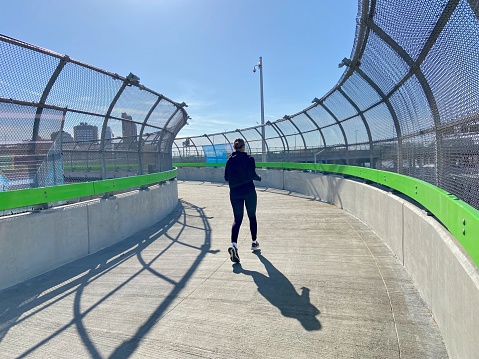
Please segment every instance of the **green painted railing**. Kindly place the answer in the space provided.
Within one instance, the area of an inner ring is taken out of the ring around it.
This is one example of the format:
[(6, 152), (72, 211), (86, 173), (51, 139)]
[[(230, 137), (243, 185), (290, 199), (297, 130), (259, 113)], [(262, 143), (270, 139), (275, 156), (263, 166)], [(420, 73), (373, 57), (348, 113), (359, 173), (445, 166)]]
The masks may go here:
[(37, 188), (0, 192), (0, 210), (6, 210), (31, 206), (39, 205), (51, 202), (65, 201), (82, 197), (105, 194), (153, 184), (169, 180), (176, 177), (177, 173), (176, 169), (158, 173), (113, 179), (62, 185), (42, 188)]
[[(372, 169), (363, 167), (327, 164), (295, 163), (265, 163), (257, 162), (256, 167), (290, 170), (309, 170), (350, 176), (363, 179), (386, 186), (407, 196), (422, 205), (440, 221), (460, 243), (479, 268), (479, 211), (446, 191), (421, 180), (391, 172)], [(174, 167), (220, 167), (226, 165), (223, 163), (176, 163)]]

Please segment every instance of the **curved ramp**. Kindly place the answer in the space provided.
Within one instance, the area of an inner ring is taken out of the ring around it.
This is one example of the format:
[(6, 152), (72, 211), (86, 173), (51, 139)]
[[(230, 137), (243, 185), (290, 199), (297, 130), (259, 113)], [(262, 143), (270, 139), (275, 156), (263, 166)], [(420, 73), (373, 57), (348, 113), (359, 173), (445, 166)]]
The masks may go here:
[(182, 182), (179, 186), (180, 200), (177, 208), (168, 218), (116, 245), (16, 286), (0, 292), (0, 352), (3, 358), (328, 358), (447, 358), (447, 353), (436, 325), (404, 269), (378, 237), (362, 223), (344, 211), (304, 196), (277, 190), (258, 188), (258, 214), (261, 255), (249, 252), (248, 219), (244, 220), (239, 239), (241, 265), (232, 265), (227, 254), (232, 218), (226, 185), (198, 182)]

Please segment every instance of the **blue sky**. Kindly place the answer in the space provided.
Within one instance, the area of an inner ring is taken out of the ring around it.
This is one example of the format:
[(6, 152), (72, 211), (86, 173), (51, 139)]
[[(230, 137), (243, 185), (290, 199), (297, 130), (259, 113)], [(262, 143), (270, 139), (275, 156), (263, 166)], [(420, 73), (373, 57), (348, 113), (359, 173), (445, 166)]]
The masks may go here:
[(357, 12), (357, 0), (97, 0), (43, 0), (16, 0), (3, 2), (0, 33), (62, 54), (97, 67), (126, 76), (131, 72), (140, 77), (142, 84), (178, 102), (186, 102), (191, 120), (180, 132), (179, 137), (198, 135), (254, 126), (260, 122), (259, 72), (253, 73), (252, 69), (262, 55), (263, 60), (265, 121), (272, 121), (296, 113), (310, 105), (314, 97), (322, 97), (336, 84), (343, 72), (337, 65), (344, 56), (349, 58), (354, 40)]

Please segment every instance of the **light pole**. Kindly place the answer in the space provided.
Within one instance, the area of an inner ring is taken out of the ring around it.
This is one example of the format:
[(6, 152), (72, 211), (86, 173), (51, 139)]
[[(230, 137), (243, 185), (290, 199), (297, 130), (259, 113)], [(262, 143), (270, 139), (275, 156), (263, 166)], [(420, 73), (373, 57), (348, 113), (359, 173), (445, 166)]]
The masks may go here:
[(259, 61), (258, 64), (254, 66), (253, 71), (254, 72), (256, 72), (256, 67), (258, 67), (260, 71), (260, 88), (261, 110), (261, 123), (262, 129), (261, 127), (262, 143), (262, 162), (266, 162), (266, 157), (265, 138), (264, 117), (264, 109), (263, 88), (263, 78), (262, 61), (262, 57), (259, 57)]

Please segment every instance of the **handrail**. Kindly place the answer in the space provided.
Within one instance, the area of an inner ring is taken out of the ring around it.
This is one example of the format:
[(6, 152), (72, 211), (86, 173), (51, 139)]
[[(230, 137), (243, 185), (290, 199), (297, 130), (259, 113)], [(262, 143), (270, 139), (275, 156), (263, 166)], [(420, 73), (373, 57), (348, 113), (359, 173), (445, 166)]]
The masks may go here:
[(169, 180), (175, 178), (177, 174), (176, 168), (172, 170), (156, 173), (120, 178), (70, 184), (41, 188), (35, 188), (0, 192), (0, 210), (6, 210), (30, 206), (39, 205), (52, 202), (64, 201), (77, 198), (114, 192), (132, 188), (145, 186)]
[[(429, 212), (435, 216), (461, 244), (479, 268), (479, 211), (450, 193), (438, 187), (421, 180), (392, 172), (385, 171), (362, 167), (330, 164), (295, 163), (279, 162), (256, 162), (257, 167), (288, 170), (307, 170), (344, 175), (364, 179), (390, 188), (405, 195), (420, 204)], [(175, 163), (174, 167), (221, 167), (226, 163)]]

